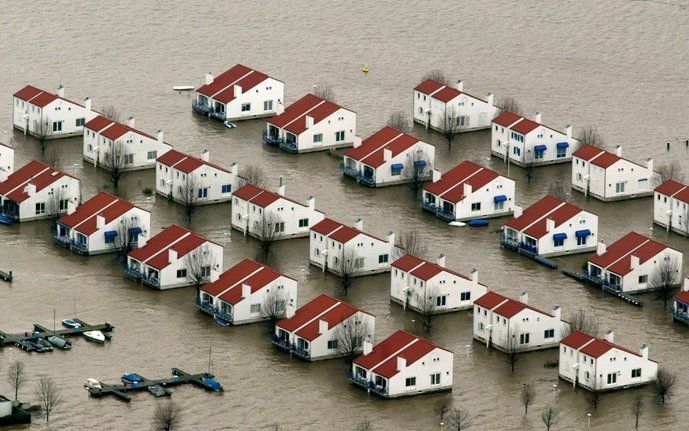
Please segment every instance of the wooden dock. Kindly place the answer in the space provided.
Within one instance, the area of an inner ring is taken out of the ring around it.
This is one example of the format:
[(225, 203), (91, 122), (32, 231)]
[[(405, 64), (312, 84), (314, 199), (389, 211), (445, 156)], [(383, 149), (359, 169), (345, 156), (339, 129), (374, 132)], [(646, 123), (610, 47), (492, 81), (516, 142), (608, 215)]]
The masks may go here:
[(89, 394), (94, 397), (114, 396), (125, 402), (131, 402), (131, 397), (126, 393), (133, 392), (148, 391), (148, 387), (157, 385), (166, 388), (186, 384), (192, 384), (208, 391), (223, 391), (222, 386), (216, 387), (203, 379), (213, 379), (214, 375), (209, 373), (191, 374), (184, 371), (178, 368), (172, 368), (172, 377), (165, 379), (149, 379), (137, 373), (143, 380), (143, 381), (128, 385), (120, 384), (108, 384), (100, 382), (102, 388), (88, 388)]
[(45, 327), (39, 324), (33, 323), (33, 331), (16, 334), (12, 334), (0, 331), (0, 347), (4, 347), (8, 345), (14, 345), (21, 348), (27, 348), (26, 341), (31, 341), (37, 338), (46, 338), (54, 335), (58, 336), (69, 337), (82, 335), (85, 332), (93, 331), (110, 332), (116, 328), (109, 323), (97, 324), (93, 325), (76, 318), (73, 319), (80, 323), (81, 327), (77, 328), (64, 328), (53, 330)]

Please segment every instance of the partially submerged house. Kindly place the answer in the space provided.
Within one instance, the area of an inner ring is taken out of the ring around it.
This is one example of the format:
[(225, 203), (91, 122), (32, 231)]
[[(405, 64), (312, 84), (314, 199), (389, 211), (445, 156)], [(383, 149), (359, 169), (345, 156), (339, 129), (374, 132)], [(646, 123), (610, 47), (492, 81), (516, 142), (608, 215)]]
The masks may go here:
[(14, 171), (14, 148), (4, 144), (0, 143), (0, 182), (4, 182), (10, 174), (11, 175)]
[(680, 234), (685, 236), (689, 236), (689, 187), (674, 180), (667, 180), (654, 189), (654, 223)]

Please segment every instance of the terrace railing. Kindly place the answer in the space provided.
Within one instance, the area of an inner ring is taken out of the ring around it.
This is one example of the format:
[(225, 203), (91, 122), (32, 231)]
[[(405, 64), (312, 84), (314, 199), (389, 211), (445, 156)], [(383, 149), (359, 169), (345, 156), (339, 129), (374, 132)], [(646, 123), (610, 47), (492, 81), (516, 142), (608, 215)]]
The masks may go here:
[(686, 324), (689, 324), (689, 314), (686, 312), (681, 311), (673, 309), (672, 307), (669, 311), (670, 315), (675, 319), (680, 321)]
[(278, 144), (281, 150), (292, 153), (297, 153), (298, 151), (298, 146), (297, 142), (290, 142), (283, 140)]
[(278, 136), (273, 136), (268, 133), (268, 131), (263, 131), (263, 140), (266, 144), (275, 146), (279, 146), (284, 140)]
[(209, 105), (199, 103), (197, 100), (193, 100), (192, 106), (193, 110), (201, 114), (206, 115), (211, 111), (211, 109)]

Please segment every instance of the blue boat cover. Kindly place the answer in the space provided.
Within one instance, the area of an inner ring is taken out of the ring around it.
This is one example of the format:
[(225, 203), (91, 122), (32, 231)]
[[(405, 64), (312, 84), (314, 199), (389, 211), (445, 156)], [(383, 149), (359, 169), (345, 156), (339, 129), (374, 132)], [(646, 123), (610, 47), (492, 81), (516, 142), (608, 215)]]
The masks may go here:
[(424, 160), (418, 160), (413, 162), (414, 166), (422, 167), (427, 165), (427, 162)]
[(118, 236), (118, 235), (117, 231), (107, 231), (103, 233), (106, 240), (111, 239), (113, 239)]
[(579, 230), (575, 232), (576, 237), (586, 237), (590, 235), (591, 235), (591, 231), (589, 229), (585, 229), (583, 230)]
[(143, 382), (144, 380), (141, 376), (135, 373), (128, 373), (130, 374), (126, 374), (121, 377), (121, 380), (123, 380), (134, 383), (139, 382)]
[(6, 224), (10, 224), (12, 223), (12, 219), (11, 219), (4, 214), (0, 213), (0, 223)]
[(567, 234), (565, 233), (556, 233), (558, 234), (554, 234), (553, 237), (554, 240), (558, 240), (562, 239), (563, 240), (567, 238)]
[(131, 235), (132, 234), (140, 234), (142, 233), (142, 229), (139, 227), (133, 227), (129, 229)]
[(487, 226), (489, 223), (489, 221), (485, 219), (473, 219), (468, 222), (468, 225), (474, 227)]
[(202, 380), (205, 384), (215, 391), (219, 391), (222, 390), (222, 385), (217, 381), (208, 377), (203, 377)]
[(547, 146), (545, 145), (538, 145), (534, 147), (535, 151), (543, 151), (547, 150)]
[(396, 170), (400, 170), (404, 168), (404, 165), (401, 163), (396, 163), (391, 165), (391, 169)]
[(504, 195), (498, 195), (494, 197), (494, 202), (502, 202), (507, 200), (507, 197)]
[(557, 148), (565, 148), (569, 147), (569, 146), (568, 142), (560, 142), (558, 143), (557, 144)]

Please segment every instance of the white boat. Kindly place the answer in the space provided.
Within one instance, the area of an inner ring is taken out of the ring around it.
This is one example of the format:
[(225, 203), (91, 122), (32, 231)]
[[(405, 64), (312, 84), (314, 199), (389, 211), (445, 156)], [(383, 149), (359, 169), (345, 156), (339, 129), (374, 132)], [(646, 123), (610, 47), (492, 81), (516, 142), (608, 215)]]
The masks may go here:
[(231, 129), (236, 127), (236, 125), (235, 124), (231, 122), (226, 120), (223, 123), (224, 126)]
[(95, 389), (101, 389), (102, 387), (101, 383), (97, 380), (92, 378), (88, 378), (84, 384), (85, 389), (97, 388)]
[(98, 343), (104, 343), (105, 339), (105, 335), (100, 331), (87, 331), (83, 333), (84, 338), (90, 341)]
[(466, 224), (467, 223), (457, 221), (453, 221), (449, 223), (450, 226), (459, 227), (465, 226)]
[(173, 90), (176, 91), (190, 91), (195, 89), (195, 87), (193, 86), (173, 86)]

